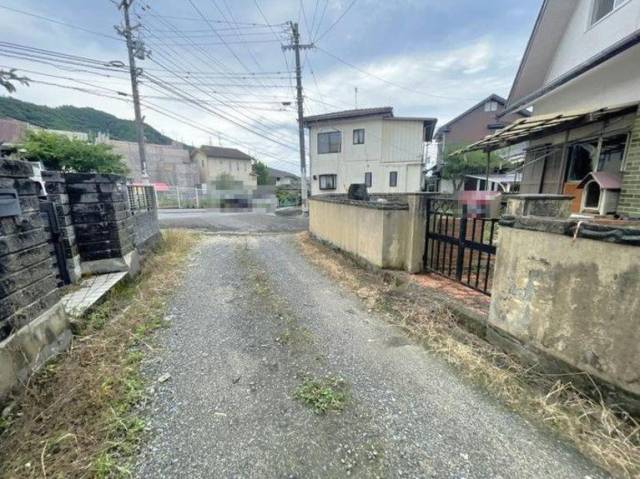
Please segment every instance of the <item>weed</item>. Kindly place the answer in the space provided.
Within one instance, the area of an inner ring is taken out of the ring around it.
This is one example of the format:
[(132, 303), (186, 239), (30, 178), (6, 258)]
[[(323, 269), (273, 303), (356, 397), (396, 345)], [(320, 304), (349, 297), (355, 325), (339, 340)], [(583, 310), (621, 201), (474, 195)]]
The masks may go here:
[(317, 379), (307, 378), (298, 386), (294, 392), (294, 397), (313, 409), (318, 414), (324, 414), (330, 411), (342, 411), (344, 408), (348, 399), (347, 388), (345, 381), (340, 378), (330, 377)]
[(140, 365), (146, 351), (150, 349), (149, 335), (164, 324), (162, 320), (168, 298), (180, 281), (185, 258), (198, 239), (196, 234), (174, 230), (163, 232), (164, 240), (158, 250), (145, 261), (141, 273), (135, 280), (127, 281), (108, 294), (106, 300), (75, 325), (75, 336), (70, 349), (43, 367), (29, 382), (28, 387), (15, 398), (16, 406), (0, 429), (0, 477), (49, 477), (82, 478), (89, 477), (108, 478), (131, 477), (128, 462), (138, 447), (146, 425), (136, 413), (136, 407), (144, 397), (144, 384), (140, 374)]

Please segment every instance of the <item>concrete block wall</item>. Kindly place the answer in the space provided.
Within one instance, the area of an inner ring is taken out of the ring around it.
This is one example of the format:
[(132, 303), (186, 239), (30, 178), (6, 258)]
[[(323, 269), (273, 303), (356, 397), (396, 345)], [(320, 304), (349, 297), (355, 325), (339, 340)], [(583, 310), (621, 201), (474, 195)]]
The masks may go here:
[(76, 243), (76, 239), (71, 212), (71, 206), (67, 192), (66, 181), (62, 173), (54, 171), (43, 171), (41, 172), (47, 195), (47, 200), (54, 202), (58, 219), (62, 233), (62, 240), (65, 252), (67, 268), (72, 283), (76, 283), (80, 281), (81, 277), (81, 270), (79, 250)]
[(84, 173), (70, 173), (65, 175), (77, 245), (81, 260), (82, 272), (88, 274), (130, 270), (138, 260), (134, 256), (134, 225), (128, 201), (125, 178), (117, 175)]
[(631, 138), (626, 157), (621, 190), (617, 211), (620, 215), (625, 217), (640, 218), (640, 111), (631, 131)]
[(0, 218), (0, 341), (35, 318), (55, 304), (61, 298), (56, 275), (57, 270), (50, 252), (49, 239), (40, 212), (37, 183), (29, 179), (32, 174), (32, 168), (29, 163), (15, 160), (0, 159), (0, 188), (14, 189), (18, 192), (21, 211), (19, 215)]

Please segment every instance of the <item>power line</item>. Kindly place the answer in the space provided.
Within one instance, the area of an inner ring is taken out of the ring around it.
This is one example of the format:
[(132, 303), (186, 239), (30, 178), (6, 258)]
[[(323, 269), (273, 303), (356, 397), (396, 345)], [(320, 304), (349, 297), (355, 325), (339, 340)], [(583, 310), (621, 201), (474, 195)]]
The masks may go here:
[(318, 41), (325, 37), (346, 15), (354, 5), (355, 4), (357, 0), (352, 0), (351, 2), (340, 16), (330, 25), (328, 29), (324, 31), (321, 35), (317, 37), (314, 41)]
[(88, 33), (105, 38), (121, 41), (123, 40), (115, 36), (92, 30), (70, 23), (37, 14), (30, 12), (9, 7), (5, 5), (0, 5), (0, 8), (10, 11), (28, 16), (52, 23), (71, 28)]

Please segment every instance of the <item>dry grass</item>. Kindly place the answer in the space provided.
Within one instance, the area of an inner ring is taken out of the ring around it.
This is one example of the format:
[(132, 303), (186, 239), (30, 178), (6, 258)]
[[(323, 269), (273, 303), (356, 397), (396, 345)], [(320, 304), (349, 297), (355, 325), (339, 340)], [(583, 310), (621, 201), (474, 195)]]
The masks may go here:
[(425, 346), (439, 354), (470, 378), (479, 383), (512, 409), (547, 427), (572, 443), (585, 455), (616, 476), (627, 478), (640, 477), (640, 427), (637, 421), (624, 411), (610, 407), (602, 401), (587, 397), (572, 385), (570, 376), (546, 375), (526, 367), (511, 356), (502, 352), (478, 337), (471, 334), (459, 327), (453, 314), (443, 305), (432, 300), (425, 294), (416, 294), (406, 285), (385, 279), (379, 274), (358, 267), (352, 260), (313, 240), (306, 234), (301, 234), (298, 239), (301, 250), (311, 261), (326, 270), (330, 276), (355, 292), (369, 307), (385, 314), (388, 319), (401, 327)]
[(0, 439), (0, 476), (11, 478), (60, 478), (129, 477), (128, 460), (135, 452), (145, 425), (136, 414), (135, 407), (144, 397), (144, 385), (139, 373), (142, 357), (153, 347), (147, 342), (152, 331), (162, 326), (165, 307), (170, 294), (179, 283), (185, 258), (198, 239), (196, 235), (180, 231), (166, 231), (157, 252), (145, 261), (141, 275), (111, 292), (107, 300), (81, 321), (69, 351), (61, 355), (32, 377), (25, 390), (14, 399), (15, 409), (5, 418)]

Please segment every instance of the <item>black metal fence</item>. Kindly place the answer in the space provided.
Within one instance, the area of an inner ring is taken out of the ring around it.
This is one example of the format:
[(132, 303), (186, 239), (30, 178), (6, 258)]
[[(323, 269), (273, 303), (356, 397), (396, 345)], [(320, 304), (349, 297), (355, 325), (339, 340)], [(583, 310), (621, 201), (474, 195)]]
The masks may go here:
[(154, 187), (151, 185), (127, 185), (129, 204), (132, 212), (139, 211), (146, 211), (154, 209), (157, 209)]
[(467, 208), (456, 199), (446, 198), (433, 198), (427, 200), (427, 219), (426, 246), (424, 260), (425, 270), (446, 276), (490, 296), (492, 282), (496, 249), (495, 241), (498, 225), (498, 218), (470, 217), (467, 213)]

